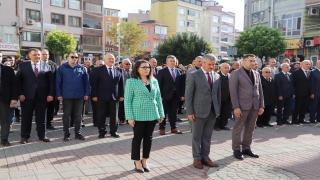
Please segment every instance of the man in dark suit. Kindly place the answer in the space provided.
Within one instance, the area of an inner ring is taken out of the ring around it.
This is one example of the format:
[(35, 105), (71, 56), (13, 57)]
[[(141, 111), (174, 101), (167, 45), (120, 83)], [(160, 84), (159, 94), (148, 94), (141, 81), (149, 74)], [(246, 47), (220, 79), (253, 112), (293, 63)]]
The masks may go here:
[[(52, 121), (53, 121), (55, 105), (57, 100), (54, 96), (53, 101), (49, 102), (48, 103), (47, 111), (46, 116), (47, 123), (46, 128), (51, 130), (55, 129), (53, 125), (52, 126)], [(53, 74), (54, 80), (56, 76), (57, 64), (50, 60), (49, 59), (49, 51), (47, 49), (43, 49), (41, 53), (41, 58), (42, 62), (47, 63), (51, 68), (51, 70)], [(54, 81), (55, 83), (55, 80)]]
[(228, 73), (230, 70), (230, 65), (226, 63), (224, 63), (220, 65), (220, 71), (218, 74), (220, 75), (221, 89), (221, 102), (220, 115), (217, 119), (216, 123), (215, 124), (214, 130), (218, 131), (223, 130), (230, 130), (229, 126), (228, 128), (227, 126), (230, 113), (232, 105), (231, 104), (230, 94), (229, 85), (229, 80), (230, 74)]
[(118, 102), (123, 101), (124, 93), (124, 88), (123, 71), (120, 67), (114, 67), (115, 61), (114, 55), (109, 53), (104, 56), (105, 66), (95, 68), (92, 78), (92, 87), (91, 96), (93, 101), (97, 102), (97, 113), (99, 134), (99, 138), (104, 138), (106, 133), (107, 133), (106, 128), (106, 118), (108, 113), (110, 119), (110, 133), (112, 137), (118, 138), (120, 137), (117, 132), (118, 124), (117, 120), (118, 110)]
[[(122, 63), (123, 71), (124, 88), (125, 90), (126, 80), (130, 78), (131, 68), (131, 61), (128, 59), (124, 59)], [(119, 106), (118, 117), (120, 122), (118, 123), (121, 125), (123, 125), (125, 121), (124, 103), (124, 101), (120, 102), (119, 101)]]
[(157, 64), (157, 60), (155, 58), (151, 58), (149, 61), (150, 64), (152, 69), (153, 75), (156, 79), (158, 73)]
[(310, 74), (310, 94), (311, 92), (310, 98), (312, 99), (310, 111), (310, 123), (313, 123), (320, 122), (320, 83), (320, 61), (317, 61), (316, 66), (316, 67)]
[(277, 125), (281, 126), (284, 124), (292, 125), (291, 124), (288, 120), (290, 112), (291, 106), (292, 101), (294, 97), (294, 89), (292, 83), (292, 76), (290, 72), (289, 74), (290, 66), (288, 63), (284, 63), (282, 64), (281, 65), (281, 72), (275, 75), (275, 81), (277, 96)]
[(261, 80), (264, 98), (265, 109), (263, 114), (258, 116), (257, 125), (258, 127), (262, 127), (266, 126), (268, 127), (272, 127), (274, 126), (269, 123), (272, 113), (274, 112), (276, 100), (276, 88), (274, 80), (270, 77), (271, 73), (271, 69), (268, 67), (266, 67), (262, 69)]
[(18, 97), (18, 91), (16, 79), (13, 69), (10, 67), (5, 66), (1, 64), (0, 65), (0, 112), (1, 132), (1, 144), (4, 146), (10, 146), (8, 139), (9, 134), (10, 130), (10, 105), (13, 105), (17, 103)]
[[(304, 60), (301, 65), (301, 68), (297, 70), (292, 73), (293, 85), (295, 94), (295, 105), (292, 118), (292, 123), (294, 124), (298, 124), (302, 123), (305, 124), (309, 124), (309, 122), (305, 120), (305, 115), (308, 104), (308, 101), (310, 97), (309, 80), (310, 70), (310, 65), (311, 65), (309, 60)], [(299, 116), (299, 121), (298, 118), (298, 114)]]
[(21, 124), (21, 139), (20, 143), (23, 144), (28, 143), (28, 139), (30, 138), (30, 135), (32, 124), (33, 111), (35, 110), (37, 129), (39, 140), (46, 142), (51, 142), (46, 136), (46, 115), (47, 103), (53, 101), (54, 91), (54, 78), (52, 73), (51, 68), (47, 63), (40, 61), (41, 54), (40, 50), (36, 49), (31, 49), (28, 54), (31, 61), (19, 64), (18, 70), (16, 75), (18, 84), (19, 98), (21, 102), (22, 117)]
[[(183, 133), (178, 129), (177, 124), (177, 111), (179, 104), (179, 102), (184, 100), (184, 96), (183, 87), (181, 87), (181, 79), (182, 74), (183, 74), (181, 70), (177, 68), (175, 68), (176, 62), (176, 57), (172, 55), (168, 55), (170, 56), (167, 56), (166, 63), (167, 67), (163, 69), (159, 70), (157, 77), (162, 98), (164, 109), (165, 115), (168, 114), (168, 116), (171, 128), (171, 133), (179, 134)], [(165, 133), (166, 117), (159, 126), (160, 134), (161, 135), (165, 135)]]
[[(232, 133), (232, 150), (233, 148), (235, 158), (243, 160), (243, 154), (253, 157), (258, 158), (259, 156), (251, 151), (251, 145), (253, 136), (253, 132), (255, 128), (257, 117), (264, 112), (264, 102), (263, 93), (260, 76), (258, 72), (252, 70), (255, 63), (255, 55), (251, 54), (248, 54), (244, 56), (242, 63), (242, 68), (240, 68), (231, 73), (229, 81), (230, 95), (235, 117), (235, 122)], [(244, 128), (243, 138), (241, 138), (242, 131)], [(242, 153), (240, 150), (242, 145)]]
[(235, 70), (239, 69), (240, 67), (240, 63), (239, 62), (235, 60), (236, 61), (233, 61), (232, 67), (229, 72), (230, 74)]

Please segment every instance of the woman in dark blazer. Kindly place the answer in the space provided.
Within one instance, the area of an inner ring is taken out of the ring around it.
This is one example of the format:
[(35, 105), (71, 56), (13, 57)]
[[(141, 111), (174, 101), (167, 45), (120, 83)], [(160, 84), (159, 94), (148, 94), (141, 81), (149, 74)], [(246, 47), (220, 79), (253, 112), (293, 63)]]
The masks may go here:
[[(152, 141), (152, 136), (156, 122), (161, 123), (164, 117), (163, 104), (162, 106), (161, 96), (157, 80), (153, 77), (151, 67), (148, 61), (140, 60), (135, 63), (131, 73), (131, 78), (126, 81), (126, 85), (124, 98), (125, 116), (129, 124), (133, 127), (134, 135), (132, 142), (132, 147), (131, 158), (134, 162), (136, 171), (141, 173), (150, 171), (147, 162), (150, 153)], [(144, 159), (140, 160), (140, 152), (141, 142), (143, 138), (143, 158)]]

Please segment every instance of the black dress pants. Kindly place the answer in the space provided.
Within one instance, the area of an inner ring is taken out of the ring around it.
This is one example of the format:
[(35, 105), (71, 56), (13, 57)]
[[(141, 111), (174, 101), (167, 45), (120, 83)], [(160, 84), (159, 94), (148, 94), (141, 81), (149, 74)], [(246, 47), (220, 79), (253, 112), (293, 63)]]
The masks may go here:
[(97, 122), (97, 109), (96, 111), (97, 102), (93, 101), (91, 97), (90, 100), (91, 98), (92, 111), (93, 119), (93, 123), (96, 127), (98, 123)]
[(149, 158), (150, 153), (151, 149), (152, 142), (153, 136), (152, 136), (154, 129), (155, 126), (157, 122), (157, 120), (153, 120), (155, 121), (135, 121), (135, 124), (133, 128), (134, 134), (133, 141), (132, 139), (132, 144), (131, 159), (134, 160), (140, 160), (140, 154), (141, 142), (143, 138), (143, 153), (142, 157), (146, 159)]
[(223, 128), (227, 126), (228, 122), (228, 119), (230, 115), (231, 107), (231, 100), (226, 100), (228, 101), (221, 101), (221, 105), (220, 114), (219, 118), (216, 119), (215, 127)]
[(118, 116), (119, 120), (124, 122), (125, 120), (124, 104), (124, 101), (120, 102), (119, 103), (119, 107)]
[(286, 122), (288, 120), (290, 113), (292, 102), (292, 97), (287, 97), (289, 98), (283, 98), (283, 100), (277, 100), (277, 120), (276, 120), (278, 124), (282, 124)]
[(258, 125), (268, 125), (272, 114), (274, 112), (275, 106), (271, 105), (266, 105), (264, 111), (262, 115), (259, 115), (256, 123)]
[(99, 134), (106, 134), (106, 118), (108, 114), (110, 119), (109, 125), (110, 127), (110, 134), (113, 134), (117, 132), (118, 124), (117, 116), (118, 112), (118, 101), (112, 99), (107, 101), (99, 100), (97, 102), (97, 114), (98, 126)]
[[(176, 93), (175, 92), (171, 98), (172, 99), (164, 100), (163, 101), (163, 105), (165, 117), (168, 114), (169, 122), (170, 122), (171, 130), (176, 129), (177, 127), (177, 111), (180, 100), (179, 99), (176, 95)], [(159, 129), (164, 131), (166, 123), (166, 118), (164, 118), (164, 119), (161, 124), (160, 122)]]
[(46, 116), (47, 126), (50, 126), (52, 123), (54, 117), (54, 113), (56, 102), (57, 101), (58, 101), (54, 96), (53, 101), (49, 102), (48, 101), (47, 110)]
[(296, 96), (295, 99), (295, 105), (292, 118), (292, 123), (297, 123), (298, 121), (298, 114), (299, 116), (299, 122), (303, 121), (305, 118), (306, 108), (308, 105), (309, 96)]
[(9, 103), (3, 101), (1, 97), (0, 100), (0, 115), (1, 131), (1, 140), (6, 139), (8, 139), (10, 128), (10, 107)]

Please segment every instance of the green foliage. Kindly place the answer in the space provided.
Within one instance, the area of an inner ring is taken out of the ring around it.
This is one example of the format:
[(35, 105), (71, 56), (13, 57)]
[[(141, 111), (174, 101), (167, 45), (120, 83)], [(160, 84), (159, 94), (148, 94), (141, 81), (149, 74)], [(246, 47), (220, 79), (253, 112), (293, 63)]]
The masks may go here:
[[(142, 50), (143, 50), (142, 44), (146, 37), (146, 35), (143, 28), (137, 24), (135, 19), (131, 20), (133, 21), (127, 22), (123, 19), (120, 23), (120, 34), (123, 38), (120, 39), (120, 51), (122, 55), (137, 56), (142, 54)], [(118, 44), (118, 28), (116, 24), (113, 24), (111, 28), (110, 32), (108, 32), (108, 35), (114, 40), (115, 44)]]
[(256, 26), (252, 28), (253, 29), (248, 28), (243, 32), (240, 33), (240, 38), (236, 41), (235, 46), (236, 46), (238, 50), (238, 54), (247, 54), (251, 53), (254, 54), (262, 59), (263, 56), (268, 57), (275, 57), (284, 52), (286, 47), (287, 47), (287, 44), (284, 37), (282, 36), (281, 32), (277, 29), (269, 28), (265, 26)]
[(21, 50), (19, 48), (17, 51), (17, 59), (21, 59), (22, 55), (21, 54)]
[(188, 64), (192, 63), (196, 56), (202, 55), (203, 52), (208, 53), (212, 53), (212, 48), (211, 44), (209, 44), (201, 37), (195, 34), (182, 33), (180, 34), (176, 34), (169, 38), (164, 40), (164, 42), (157, 47), (157, 54), (155, 57), (159, 63), (160, 64), (164, 64), (166, 61), (166, 57), (169, 55), (174, 55), (179, 60), (179, 64), (187, 65)]
[(60, 55), (62, 58), (68, 53), (75, 51), (76, 47), (76, 41), (73, 36), (73, 34), (67, 34), (66, 31), (62, 31), (54, 30), (47, 35), (47, 40), (45, 43), (49, 50), (51, 52), (54, 54)]

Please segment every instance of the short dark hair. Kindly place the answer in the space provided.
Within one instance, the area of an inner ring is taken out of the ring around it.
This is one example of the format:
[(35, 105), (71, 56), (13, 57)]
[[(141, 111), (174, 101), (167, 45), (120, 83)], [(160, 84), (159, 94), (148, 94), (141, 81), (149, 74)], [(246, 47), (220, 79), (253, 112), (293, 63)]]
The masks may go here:
[(11, 56), (7, 56), (7, 59), (15, 59)]
[(150, 71), (148, 76), (147, 77), (148, 79), (152, 79), (153, 77), (153, 71), (150, 64), (147, 60), (140, 60), (136, 61), (132, 69), (131, 74), (130, 74), (132, 78), (137, 78), (135, 79), (141, 78), (139, 73), (138, 70), (138, 69), (142, 63), (147, 63), (150, 68)]
[(294, 65), (297, 64), (301, 65), (301, 62), (294, 62)]
[(40, 50), (36, 48), (30, 48), (28, 52), (29, 55), (31, 52), (36, 51), (40, 52)]
[(249, 57), (255, 57), (253, 58), (257, 57), (253, 54), (244, 54), (243, 59), (245, 59)]

